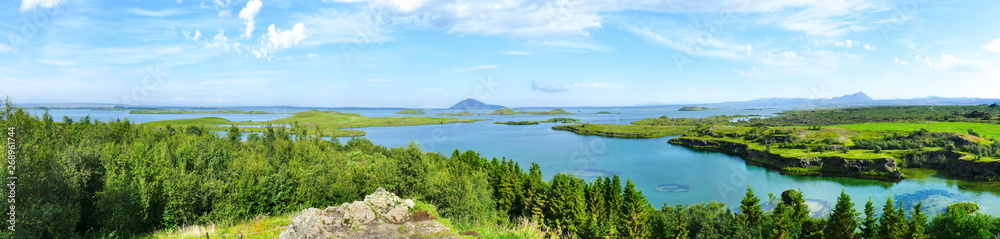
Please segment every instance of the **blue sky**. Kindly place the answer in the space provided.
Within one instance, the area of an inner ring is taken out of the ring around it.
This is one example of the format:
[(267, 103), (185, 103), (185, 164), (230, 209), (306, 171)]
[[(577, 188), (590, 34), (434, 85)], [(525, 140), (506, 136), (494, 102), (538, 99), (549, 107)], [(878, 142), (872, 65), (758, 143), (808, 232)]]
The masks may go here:
[(324, 1), (230, 0), (112, 1), (24, 0), (0, 2), (0, 95), (8, 95), (19, 103), (58, 103), (83, 102), (143, 105), (217, 106), (273, 105), (326, 106), (446, 107), (466, 97), (508, 106), (601, 106), (738, 101), (769, 97), (825, 98), (863, 91), (875, 99), (909, 98), (931, 96), (1000, 98), (1000, 1), (864, 0), (820, 1), (762, 0), (665, 0), (659, 1), (591, 0), (466, 0), (344, 0)]

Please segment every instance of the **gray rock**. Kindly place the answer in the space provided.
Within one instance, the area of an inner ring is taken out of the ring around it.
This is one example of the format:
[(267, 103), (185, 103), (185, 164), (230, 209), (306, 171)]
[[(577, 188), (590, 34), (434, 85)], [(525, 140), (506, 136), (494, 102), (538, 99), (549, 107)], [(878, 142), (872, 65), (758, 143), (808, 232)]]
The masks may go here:
[(279, 238), (411, 238), (415, 237), (424, 238), (457, 238), (450, 229), (437, 221), (428, 221), (414, 222), (408, 210), (416, 205), (409, 199), (403, 199), (379, 187), (373, 194), (367, 195), (363, 201), (358, 201), (324, 209), (310, 208), (304, 210), (292, 220), (292, 224), (280, 234)]

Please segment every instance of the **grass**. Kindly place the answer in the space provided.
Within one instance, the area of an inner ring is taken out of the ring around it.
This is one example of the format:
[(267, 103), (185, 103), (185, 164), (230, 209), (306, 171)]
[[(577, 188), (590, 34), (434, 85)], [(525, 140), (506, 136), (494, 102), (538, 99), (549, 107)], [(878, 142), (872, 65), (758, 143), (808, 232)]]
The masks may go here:
[[(138, 238), (156, 239), (165, 238), (203, 238), (207, 232), (214, 239), (222, 235), (226, 238), (236, 238), (236, 234), (242, 234), (244, 238), (277, 238), (286, 226), (290, 225), (297, 213), (288, 213), (283, 215), (258, 217), (251, 220), (238, 222), (188, 226), (157, 231)], [(460, 238), (477, 238), (470, 235), (479, 235), (483, 238), (509, 238), (513, 239), (530, 238), (546, 238), (544, 233), (537, 229), (539, 224), (528, 221), (521, 221), (518, 225), (506, 226), (491, 222), (454, 223), (450, 220), (441, 217), (435, 206), (418, 200), (414, 200), (415, 206), (409, 209), (415, 220), (435, 220), (452, 229), (452, 233)], [(400, 230), (405, 232), (405, 227), (401, 225)]]
[(147, 238), (151, 239), (166, 238), (204, 238), (206, 233), (212, 237), (217, 239), (221, 235), (231, 238), (236, 238), (236, 235), (242, 234), (244, 238), (277, 238), (284, 229), (284, 227), (290, 225), (292, 219), (296, 213), (289, 213), (284, 215), (274, 216), (263, 216), (250, 220), (241, 222), (188, 226), (177, 228), (161, 230), (139, 238)]
[(491, 115), (526, 115), (524, 114), (531, 115), (547, 115), (568, 114), (573, 114), (561, 109), (554, 109), (550, 111), (531, 111), (515, 112), (514, 110), (507, 108), (498, 109), (488, 114)]
[[(297, 113), (289, 117), (267, 121), (259, 122), (246, 121), (234, 122), (218, 117), (211, 117), (158, 121), (150, 122), (145, 125), (162, 127), (168, 125), (175, 127), (190, 126), (203, 126), (213, 131), (224, 131), (229, 129), (229, 125), (293, 125), (304, 126), (312, 132), (316, 129), (325, 136), (363, 136), (365, 132), (356, 130), (343, 130), (349, 128), (358, 128), (382, 126), (404, 126), (438, 124), (455, 123), (470, 123), (486, 119), (462, 119), (447, 117), (408, 116), (402, 117), (367, 117), (354, 113), (344, 113), (333, 111), (325, 111), (311, 110)], [(265, 128), (259, 128), (241, 127), (240, 131), (251, 132), (264, 132)]]
[(557, 130), (565, 130), (584, 135), (594, 135), (627, 138), (655, 138), (683, 134), (693, 129), (693, 126), (664, 126), (642, 125), (624, 125), (602, 124), (577, 124), (573, 125), (558, 125), (551, 128)]
[(494, 124), (520, 125), (536, 125), (540, 123), (547, 123), (551, 122), (556, 123), (575, 123), (580, 121), (578, 119), (566, 118), (550, 118), (552, 119), (541, 121), (506, 121), (494, 122)]
[(176, 110), (154, 109), (144, 109), (142, 110), (132, 110), (128, 113), (133, 114), (273, 114), (268, 112), (262, 111), (250, 111), (228, 110), (202, 111), (198, 110)]
[(427, 114), (423, 111), (418, 109), (405, 109), (398, 112), (395, 113), (397, 114)]
[(715, 108), (696, 106), (685, 106), (681, 108), (680, 107), (679, 111), (696, 111), (713, 110), (717, 110), (720, 108)]
[(458, 113), (438, 113), (437, 115), (455, 116), (472, 116), (473, 114), (473, 113), (466, 111), (462, 111)]
[(873, 123), (855, 124), (841, 125), (823, 126), (830, 128), (837, 128), (859, 130), (877, 130), (900, 131), (914, 131), (923, 128), (933, 132), (952, 132), (964, 134), (971, 129), (977, 132), (982, 136), (995, 137), (1000, 137), (1000, 125), (984, 123), (954, 122), (930, 122), (928, 123)]

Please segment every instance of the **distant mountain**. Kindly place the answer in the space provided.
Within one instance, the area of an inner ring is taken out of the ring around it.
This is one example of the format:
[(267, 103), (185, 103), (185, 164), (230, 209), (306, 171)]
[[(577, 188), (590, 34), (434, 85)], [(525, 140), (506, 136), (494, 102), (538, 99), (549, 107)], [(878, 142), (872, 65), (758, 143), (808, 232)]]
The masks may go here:
[(831, 98), (828, 102), (866, 102), (873, 101), (873, 99), (869, 97), (869, 96), (862, 92), (856, 92), (858, 93), (835, 97)]
[[(856, 93), (830, 98), (819, 98), (815, 99), (807, 98), (763, 98), (747, 101), (729, 102), (698, 104), (705, 107), (722, 108), (758, 108), (762, 107), (771, 108), (784, 108), (789, 107), (796, 108), (800, 107), (805, 108), (823, 108), (865, 106), (892, 105), (967, 105), (990, 104), (1000, 102), (1000, 99), (977, 98), (971, 97), (938, 97), (934, 96), (921, 98), (903, 99), (873, 99), (863, 92)], [(667, 108), (676, 107), (679, 105), (648, 105), (644, 106), (627, 107), (630, 108)]]
[(448, 109), (451, 110), (492, 110), (506, 108), (505, 106), (495, 105), (486, 104), (475, 99), (469, 98), (457, 103)]

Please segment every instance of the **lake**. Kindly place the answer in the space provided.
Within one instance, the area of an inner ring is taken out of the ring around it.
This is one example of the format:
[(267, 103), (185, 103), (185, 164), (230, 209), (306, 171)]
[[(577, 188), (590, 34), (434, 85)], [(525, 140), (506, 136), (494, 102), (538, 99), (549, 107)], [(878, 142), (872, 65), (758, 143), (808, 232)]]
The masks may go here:
[[(851, 194), (858, 210), (863, 209), (864, 201), (870, 197), (879, 210), (887, 197), (891, 196), (911, 207), (918, 202), (923, 202), (927, 211), (933, 213), (940, 212), (949, 204), (961, 201), (977, 202), (985, 213), (1000, 215), (1000, 196), (991, 192), (978, 192), (959, 189), (959, 182), (937, 175), (931, 170), (916, 170), (907, 172), (922, 176), (895, 183), (850, 178), (812, 177), (785, 175), (755, 166), (746, 165), (740, 158), (720, 153), (699, 151), (668, 144), (669, 137), (652, 139), (624, 139), (577, 135), (567, 131), (550, 130), (555, 123), (544, 123), (537, 125), (499, 125), (491, 122), (500, 121), (543, 120), (555, 117), (569, 117), (592, 123), (627, 124), (636, 120), (667, 115), (673, 118), (742, 114), (772, 115), (783, 110), (741, 110), (679, 111), (675, 109), (565, 109), (576, 114), (539, 116), (530, 115), (494, 116), (490, 115), (462, 116), (458, 118), (485, 118), (493, 121), (436, 125), (361, 128), (374, 143), (390, 147), (403, 146), (414, 140), (425, 150), (449, 155), (454, 149), (479, 151), (485, 157), (505, 157), (519, 163), (526, 170), (533, 161), (540, 165), (547, 178), (557, 173), (570, 173), (589, 179), (616, 174), (625, 179), (632, 179), (653, 205), (658, 208), (665, 203), (673, 205), (715, 201), (724, 202), (732, 208), (737, 208), (749, 184), (765, 202), (769, 192), (778, 195), (787, 188), (803, 191), (808, 202), (817, 215), (829, 213), (842, 189)], [(92, 119), (105, 120), (127, 118), (138, 123), (160, 120), (214, 116), (236, 121), (250, 120), (261, 121), (285, 117), (300, 110), (273, 108), (243, 109), (286, 113), (265, 115), (235, 114), (157, 114), (133, 115), (123, 111), (99, 111), (79, 109), (58, 109), (49, 111), (58, 121), (65, 115), (75, 119), (89, 114)], [(374, 117), (399, 116), (395, 110), (339, 110)], [(455, 112), (442, 110), (429, 110), (428, 113)], [(595, 114), (599, 111), (609, 111), (616, 114)], [(31, 110), (35, 114), (40, 114), (41, 110)], [(486, 113), (489, 111), (474, 111), (471, 113)], [(349, 138), (340, 138), (342, 143)]]

